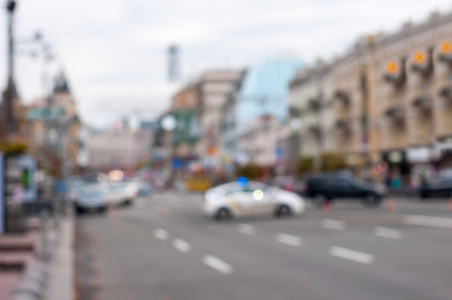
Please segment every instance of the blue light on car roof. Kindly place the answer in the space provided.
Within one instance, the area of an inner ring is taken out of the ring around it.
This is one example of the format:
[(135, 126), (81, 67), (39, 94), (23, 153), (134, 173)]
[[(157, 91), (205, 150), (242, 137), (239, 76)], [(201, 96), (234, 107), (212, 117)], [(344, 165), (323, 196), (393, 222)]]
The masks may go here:
[(248, 179), (244, 177), (241, 177), (237, 179), (237, 182), (239, 186), (243, 188), (247, 186), (248, 182)]

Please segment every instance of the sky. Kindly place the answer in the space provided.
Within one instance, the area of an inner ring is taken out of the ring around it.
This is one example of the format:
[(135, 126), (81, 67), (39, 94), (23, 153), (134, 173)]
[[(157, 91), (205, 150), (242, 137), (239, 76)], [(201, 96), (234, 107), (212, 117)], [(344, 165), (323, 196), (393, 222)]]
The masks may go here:
[[(17, 0), (18, 4), (15, 22), (15, 34), (18, 41), (25, 40), (39, 30), (51, 46), (55, 59), (47, 65), (45, 74), (53, 75), (62, 70), (66, 73), (83, 121), (92, 126), (100, 127), (105, 126), (123, 115), (133, 115), (143, 118), (153, 118), (167, 109), (172, 95), (176, 90), (208, 69), (244, 68), (282, 56), (296, 57), (309, 64), (319, 58), (328, 59), (345, 52), (359, 36), (380, 31), (394, 32), (407, 20), (418, 22), (425, 20), (432, 11), (438, 10), (444, 13), (452, 12), (452, 1), (440, 1), (383, 0), (377, 1), (353, 0), (319, 0), (315, 1), (295, 0), (151, 0)], [(20, 95), (26, 104), (42, 97), (44, 89), (42, 82), (43, 66), (41, 58), (30, 56), (27, 52), (38, 47), (18, 43), (16, 66), (16, 80)], [(181, 80), (176, 83), (167, 82), (167, 47), (172, 44), (177, 44), (181, 50), (180, 63)], [(4, 89), (6, 82), (6, 13), (4, 9), (0, 14), (0, 45), (0, 89)]]

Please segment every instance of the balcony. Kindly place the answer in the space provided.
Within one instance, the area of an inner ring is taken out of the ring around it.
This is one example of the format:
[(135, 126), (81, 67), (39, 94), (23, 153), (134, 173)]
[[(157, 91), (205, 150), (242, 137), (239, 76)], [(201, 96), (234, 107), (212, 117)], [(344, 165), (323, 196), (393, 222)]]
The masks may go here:
[(308, 127), (308, 128), (311, 133), (316, 135), (320, 135), (321, 133), (321, 128), (320, 126), (316, 124), (313, 124)]
[(440, 90), (440, 96), (441, 96), (447, 99), (452, 100), (452, 86), (448, 85), (444, 87)]
[(320, 101), (320, 97), (313, 97), (308, 100), (308, 103), (311, 108), (312, 109), (317, 110), (319, 109), (321, 104)]
[(335, 98), (337, 98), (341, 103), (345, 105), (349, 105), (350, 103), (350, 97), (348, 93), (342, 90), (336, 90), (335, 94)]
[(336, 121), (336, 124), (335, 124), (338, 129), (345, 131), (350, 131), (351, 129), (351, 121), (347, 119), (340, 119)]
[(412, 105), (417, 108), (426, 110), (431, 108), (432, 100), (429, 96), (425, 95), (418, 95), (412, 99)]
[(386, 116), (394, 119), (395, 120), (400, 120), (404, 119), (405, 115), (405, 111), (403, 107), (399, 105), (394, 105), (389, 107), (388, 107), (385, 112), (385, 114)]

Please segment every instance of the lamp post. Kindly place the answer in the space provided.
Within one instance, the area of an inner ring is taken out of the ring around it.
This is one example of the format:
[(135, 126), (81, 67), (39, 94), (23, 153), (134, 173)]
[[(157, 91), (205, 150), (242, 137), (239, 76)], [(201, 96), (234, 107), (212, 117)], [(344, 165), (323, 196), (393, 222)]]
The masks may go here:
[(5, 115), (2, 116), (3, 122), (3, 126), (5, 133), (7, 139), (12, 139), (13, 136), (18, 133), (19, 126), (15, 109), (14, 98), (16, 94), (14, 79), (14, 47), (13, 24), (13, 20), (14, 12), (16, 8), (16, 2), (13, 0), (8, 0), (6, 5), (8, 25), (7, 31), (8, 39), (8, 47), (7, 51), (8, 59), (8, 80), (7, 87), (3, 95), (4, 100), (2, 106), (3, 111), (1, 112)]

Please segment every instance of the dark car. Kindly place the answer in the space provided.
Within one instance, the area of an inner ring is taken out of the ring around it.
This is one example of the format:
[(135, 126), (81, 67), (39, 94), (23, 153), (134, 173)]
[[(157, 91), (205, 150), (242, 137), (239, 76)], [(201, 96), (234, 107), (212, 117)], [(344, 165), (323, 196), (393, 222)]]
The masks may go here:
[(360, 181), (350, 176), (326, 175), (311, 176), (306, 182), (304, 193), (307, 196), (312, 198), (314, 205), (320, 207), (327, 203), (331, 203), (335, 199), (360, 199), (365, 206), (378, 206), (381, 202), (383, 195), (374, 185)]
[(452, 197), (452, 177), (441, 177), (443, 178), (438, 178), (428, 181), (424, 182), (419, 189), (419, 194), (421, 198), (434, 197)]

